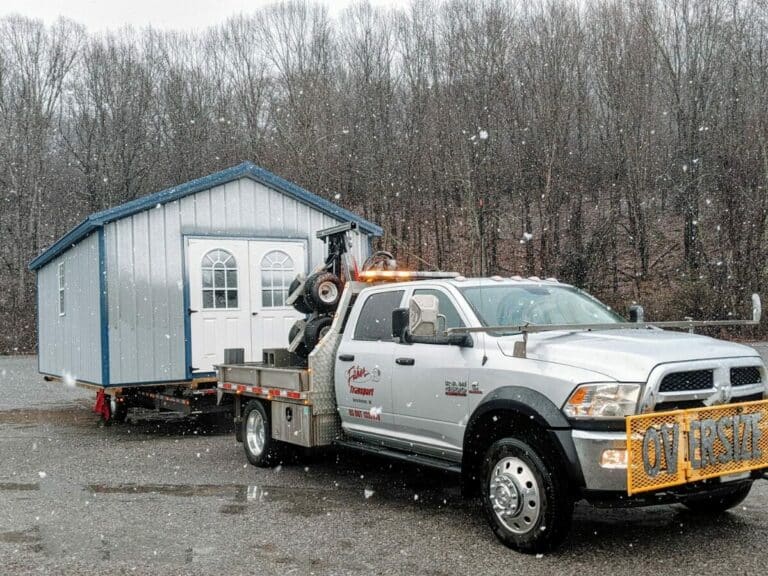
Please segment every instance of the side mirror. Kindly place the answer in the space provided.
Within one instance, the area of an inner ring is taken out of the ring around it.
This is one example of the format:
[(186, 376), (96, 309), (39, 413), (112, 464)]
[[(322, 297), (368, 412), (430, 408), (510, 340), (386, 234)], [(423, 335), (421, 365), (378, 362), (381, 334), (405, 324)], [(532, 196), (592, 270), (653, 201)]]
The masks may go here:
[(630, 322), (636, 323), (640, 323), (644, 322), (644, 308), (640, 305), (636, 304), (629, 307), (629, 316)]
[(439, 302), (437, 297), (433, 295), (416, 295), (411, 298), (409, 305), (409, 318), (408, 327), (409, 331), (412, 336), (418, 336), (433, 337), (437, 335), (439, 318)]
[(402, 341), (403, 339), (409, 324), (409, 308), (397, 308), (392, 313), (392, 336)]

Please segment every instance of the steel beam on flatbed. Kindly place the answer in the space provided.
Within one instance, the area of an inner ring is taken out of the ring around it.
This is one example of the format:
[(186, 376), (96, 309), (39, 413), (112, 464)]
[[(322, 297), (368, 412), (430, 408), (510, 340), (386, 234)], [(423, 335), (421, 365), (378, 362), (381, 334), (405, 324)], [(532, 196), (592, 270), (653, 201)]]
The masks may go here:
[[(102, 390), (108, 394), (120, 393), (125, 390), (144, 388), (153, 388), (171, 386), (169, 387), (189, 386), (193, 389), (202, 384), (212, 384), (217, 382), (216, 377), (206, 377), (204, 378), (178, 381), (145, 383), (122, 385), (115, 385), (105, 386), (84, 381), (75, 380), (74, 385), (81, 388), (97, 391)], [(49, 374), (43, 374), (43, 380), (51, 382), (63, 382), (62, 377)]]

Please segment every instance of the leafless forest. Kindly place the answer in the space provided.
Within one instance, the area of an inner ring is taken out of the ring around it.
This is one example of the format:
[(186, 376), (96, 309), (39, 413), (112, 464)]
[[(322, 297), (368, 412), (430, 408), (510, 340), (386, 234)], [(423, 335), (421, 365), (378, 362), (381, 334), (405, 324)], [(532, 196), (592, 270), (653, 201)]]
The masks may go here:
[(315, 4), (288, 1), (192, 34), (127, 29), (95, 35), (74, 22), (62, 20), (51, 26), (17, 16), (0, 19), (0, 352), (35, 349), (35, 286), (28, 260), (88, 214), (249, 159), (384, 226), (387, 234), (379, 243), (411, 267), (451, 269), (474, 274), (555, 276), (583, 287), (617, 307), (641, 300), (650, 318), (677, 316), (716, 317), (746, 313), (747, 295), (768, 285), (768, 2), (760, 0), (567, 0), (414, 2), (406, 11), (381, 11), (361, 2), (335, 18)]

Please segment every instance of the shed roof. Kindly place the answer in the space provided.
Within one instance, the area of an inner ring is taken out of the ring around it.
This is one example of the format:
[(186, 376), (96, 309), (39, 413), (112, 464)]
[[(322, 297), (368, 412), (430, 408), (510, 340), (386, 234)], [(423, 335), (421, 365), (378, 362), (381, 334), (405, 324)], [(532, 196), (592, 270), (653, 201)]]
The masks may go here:
[(318, 210), (342, 221), (356, 222), (364, 233), (375, 236), (381, 236), (383, 232), (382, 228), (329, 201), (250, 162), (244, 162), (238, 165), (153, 194), (147, 195), (109, 209), (91, 214), (29, 263), (29, 269), (37, 270), (92, 232), (110, 222), (129, 216), (158, 205), (167, 203), (195, 193), (245, 177), (253, 180), (311, 206)]

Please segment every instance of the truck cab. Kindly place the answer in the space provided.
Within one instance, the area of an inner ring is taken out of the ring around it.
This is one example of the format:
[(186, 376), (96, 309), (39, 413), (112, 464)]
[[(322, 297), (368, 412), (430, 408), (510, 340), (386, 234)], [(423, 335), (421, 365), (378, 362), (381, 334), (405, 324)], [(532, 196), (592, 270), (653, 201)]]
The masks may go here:
[[(261, 396), (249, 393), (247, 384), (238, 394), (255, 397), (238, 414), (248, 460), (259, 465), (270, 464), (281, 443), (300, 443), (308, 447), (328, 443), (459, 472), (467, 494), (479, 494), (491, 529), (504, 544), (522, 552), (542, 552), (557, 546), (569, 530), (574, 502), (580, 499), (611, 506), (680, 502), (694, 509), (717, 513), (744, 500), (753, 482), (768, 466), (768, 412), (766, 367), (754, 348), (695, 334), (661, 329), (666, 324), (630, 323), (583, 291), (551, 279), (434, 277), (408, 281), (408, 275), (380, 273), (346, 285), (330, 329), (310, 355), (307, 370), (258, 365)], [(275, 370), (297, 376), (293, 400), (267, 384)], [(286, 406), (295, 421), (290, 402), (299, 402), (308, 419), (300, 434), (286, 430)], [(220, 388), (233, 392), (233, 366), (219, 370)], [(667, 323), (670, 328), (693, 328), (696, 322)], [(759, 322), (759, 299), (750, 322)], [(258, 413), (256, 425), (247, 424), (255, 409)]]

